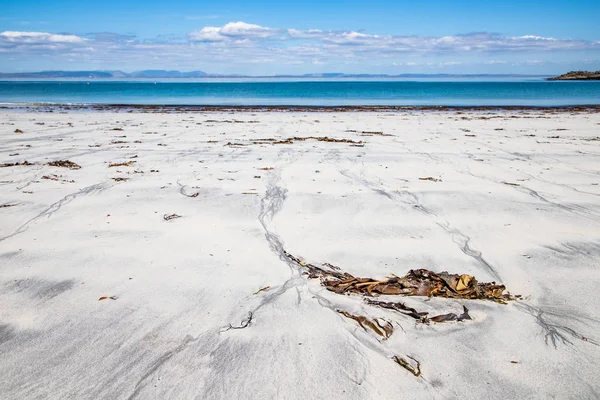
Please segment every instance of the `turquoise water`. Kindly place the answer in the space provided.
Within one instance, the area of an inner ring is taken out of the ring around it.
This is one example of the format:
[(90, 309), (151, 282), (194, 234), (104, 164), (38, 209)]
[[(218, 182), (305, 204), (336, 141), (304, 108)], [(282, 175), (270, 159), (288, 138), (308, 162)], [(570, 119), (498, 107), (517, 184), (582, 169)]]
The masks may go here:
[(245, 81), (225, 82), (216, 80), (187, 82), (175, 81), (148, 82), (143, 81), (0, 81), (0, 103), (133, 104), (172, 105), (396, 105), (485, 106), (551, 106), (600, 104), (600, 82), (550, 82), (541, 80), (525, 81), (411, 81), (382, 80), (378, 81)]

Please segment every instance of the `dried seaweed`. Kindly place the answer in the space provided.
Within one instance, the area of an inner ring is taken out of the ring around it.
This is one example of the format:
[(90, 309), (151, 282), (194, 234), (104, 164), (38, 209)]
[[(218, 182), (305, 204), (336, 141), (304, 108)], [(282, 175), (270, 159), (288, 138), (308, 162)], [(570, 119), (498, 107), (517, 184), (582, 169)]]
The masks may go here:
[(114, 163), (110, 163), (108, 167), (116, 167), (127, 166), (131, 166), (137, 162), (135, 161), (128, 161), (126, 162)]
[(163, 217), (164, 220), (167, 221), (174, 219), (180, 218), (183, 216), (174, 213), (172, 214), (165, 214)]
[(380, 280), (356, 277), (346, 272), (341, 272), (331, 269), (328, 264), (323, 264), (323, 268), (308, 263), (284, 251), (286, 257), (306, 269), (309, 278), (320, 278), (322, 284), (326, 289), (339, 294), (360, 294), (366, 296), (393, 295), (440, 297), (463, 299), (474, 299), (489, 300), (501, 303), (520, 297), (505, 293), (505, 285), (499, 285), (494, 282), (486, 283), (480, 283), (472, 276), (465, 274), (451, 274), (447, 272), (436, 273), (425, 269), (410, 270), (404, 277), (393, 276)]
[(99, 301), (101, 301), (109, 299), (113, 300), (117, 300), (117, 297), (115, 296), (103, 296), (99, 298)]
[(56, 160), (58, 161), (53, 161), (46, 164), (46, 165), (50, 166), (66, 168), (73, 170), (76, 170), (81, 169), (81, 166), (71, 161), (67, 160)]
[(393, 136), (393, 135), (378, 131), (363, 131), (362, 130), (361, 135), (366, 136)]
[(266, 286), (261, 288), (260, 289), (253, 293), (253, 295), (255, 295), (265, 291), (268, 291), (270, 288), (270, 286)]
[[(307, 263), (301, 259), (292, 255), (284, 250), (284, 254), (287, 258), (303, 267), (308, 270), (308, 278), (321, 278), (332, 277), (337, 279), (341, 279), (354, 278), (350, 274), (343, 272), (338, 272), (339, 268), (326, 269), (318, 267), (312, 264)], [(326, 267), (331, 268), (331, 264), (322, 264)]]
[(238, 329), (243, 329), (249, 326), (253, 319), (253, 313), (249, 312), (247, 316), (244, 320), (241, 321), (239, 326), (234, 326), (230, 324), (229, 325), (226, 329), (222, 330), (222, 332), (225, 332), (231, 329), (237, 330)]
[(14, 133), (22, 133), (24, 132), (20, 129), (15, 129)]
[(407, 306), (402, 303), (398, 302), (397, 303), (391, 302), (385, 302), (366, 299), (367, 304), (394, 310), (411, 317), (421, 322), (426, 323), (427, 319), (428, 312), (419, 312), (415, 309)]
[(467, 307), (463, 305), (463, 313), (459, 314), (451, 313), (429, 317), (427, 312), (419, 312), (415, 309), (400, 302), (388, 302), (378, 301), (367, 298), (366, 300), (367, 304), (387, 309), (391, 309), (413, 318), (419, 322), (426, 324), (433, 322), (442, 322), (470, 320), (471, 319)]
[(325, 137), (320, 137), (310, 136), (308, 137), (293, 137), (278, 141), (274, 141), (273, 144), (293, 144), (294, 141), (301, 141), (314, 140), (324, 142), (341, 143), (362, 144), (365, 142), (361, 141), (355, 141), (348, 139), (340, 139)]
[(54, 174), (49, 174), (51, 175), (45, 175), (40, 178), (46, 180), (59, 181), (65, 183), (73, 183), (76, 181), (72, 180), (59, 179), (63, 176), (59, 176)]
[(21, 166), (31, 166), (36, 164), (32, 163), (31, 163), (25, 160), (26, 161), (21, 162), (9, 163), (0, 164), (0, 167), (4, 167)]
[(425, 181), (440, 182), (443, 180), (432, 177), (421, 177), (423, 178), (419, 178), (419, 180)]
[(424, 269), (410, 270), (410, 271), (403, 277), (394, 276), (381, 280), (375, 280), (368, 278), (325, 279), (322, 283), (327, 289), (340, 294), (351, 293), (357, 293), (365, 295), (394, 295), (427, 296), (469, 299), (483, 299), (501, 302), (513, 299), (509, 294), (504, 294), (505, 285), (498, 285), (494, 282), (488, 283), (480, 283), (473, 277), (469, 275), (450, 274), (446, 272), (437, 273)]
[(342, 310), (335, 310), (339, 313), (343, 315), (348, 318), (355, 320), (365, 331), (368, 331), (367, 327), (380, 336), (385, 340), (391, 336), (393, 332), (393, 327), (390, 322), (384, 320), (379, 318), (377, 319), (371, 320), (366, 317), (362, 316), (354, 315)]
[(410, 364), (407, 360), (398, 356), (393, 356), (392, 359), (398, 364), (410, 372), (416, 377), (420, 377), (421, 375), (420, 362), (418, 361), (414, 358), (410, 356), (406, 356), (415, 362), (416, 363), (414, 366)]
[(113, 177), (115, 178), (110, 178), (113, 180), (117, 182), (128, 181), (129, 179), (130, 178), (117, 177)]
[(457, 321), (459, 322), (465, 320), (471, 320), (467, 307), (463, 305), (463, 313), (461, 314), (448, 313), (448, 314), (439, 315), (429, 318), (429, 321), (434, 322), (440, 322)]

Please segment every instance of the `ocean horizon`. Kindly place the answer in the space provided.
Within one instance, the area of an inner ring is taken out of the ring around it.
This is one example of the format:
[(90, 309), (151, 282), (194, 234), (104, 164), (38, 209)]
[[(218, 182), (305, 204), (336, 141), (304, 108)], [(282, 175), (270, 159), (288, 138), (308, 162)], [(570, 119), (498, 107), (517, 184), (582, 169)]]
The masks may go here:
[(450, 78), (418, 79), (395, 78), (379, 79), (344, 79), (303, 78), (293, 79), (271, 78), (213, 78), (195, 79), (87, 80), (83, 79), (6, 80), (0, 81), (0, 104), (42, 103), (53, 104), (89, 104), (223, 106), (443, 106), (555, 106), (600, 105), (600, 81), (546, 81), (541, 78), (522, 77), (511, 79), (454, 79)]

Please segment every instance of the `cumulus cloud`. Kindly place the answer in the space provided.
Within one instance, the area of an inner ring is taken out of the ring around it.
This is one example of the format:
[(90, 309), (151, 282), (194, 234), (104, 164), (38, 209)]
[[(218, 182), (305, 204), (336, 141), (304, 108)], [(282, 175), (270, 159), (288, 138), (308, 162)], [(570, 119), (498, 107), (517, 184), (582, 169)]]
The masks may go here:
[(190, 40), (200, 42), (219, 42), (227, 40), (228, 38), (220, 34), (221, 28), (217, 27), (204, 27), (199, 31), (191, 32), (188, 36)]
[(280, 30), (247, 23), (239, 21), (240, 22), (231, 22), (221, 27), (215, 27), (207, 26), (198, 31), (191, 32), (188, 36), (190, 40), (198, 42), (222, 42), (232, 40), (263, 39), (276, 35)]

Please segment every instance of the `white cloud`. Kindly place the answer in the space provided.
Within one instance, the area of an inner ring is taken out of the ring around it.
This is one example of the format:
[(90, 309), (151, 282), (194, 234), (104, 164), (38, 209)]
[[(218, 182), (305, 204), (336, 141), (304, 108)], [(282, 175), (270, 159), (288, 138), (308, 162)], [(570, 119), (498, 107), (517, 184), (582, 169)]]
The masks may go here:
[(206, 42), (222, 42), (234, 39), (240, 40), (251, 39), (264, 39), (275, 35), (280, 32), (280, 30), (247, 23), (239, 21), (240, 22), (231, 22), (221, 27), (204, 27), (199, 31), (191, 32), (188, 37), (191, 41)]
[(220, 42), (228, 39), (220, 33), (221, 28), (215, 27), (203, 27), (200, 31), (196, 31), (192, 32), (188, 35), (189, 39), (193, 41), (204, 42)]
[(371, 43), (380, 38), (376, 35), (371, 35), (365, 34), (358, 32), (352, 31), (350, 32), (344, 32), (340, 34), (335, 35), (331, 35), (323, 40), (333, 43), (343, 45), (355, 45), (366, 44)]
[(275, 29), (264, 27), (258, 25), (241, 22), (232, 22), (225, 25), (221, 28), (221, 33), (226, 36), (233, 37), (256, 38), (262, 38), (269, 37), (274, 35), (279, 31)]
[(328, 43), (343, 45), (352, 45), (365, 44), (381, 38), (385, 38), (377, 35), (372, 35), (354, 31), (325, 31), (313, 29), (307, 30), (287, 29), (286, 31), (289, 36), (294, 39), (312, 39)]
[(287, 33), (290, 37), (295, 38), (320, 38), (326, 33), (320, 30), (313, 29), (307, 30), (287, 29)]
[(524, 35), (526, 36), (515, 37), (512, 39), (516, 39), (533, 40), (550, 41), (554, 41), (557, 39), (547, 37), (543, 37), (532, 35)]
[(13, 61), (38, 67), (38, 61), (52, 59), (58, 66), (68, 57), (85, 66), (112, 69), (157, 68), (206, 69), (212, 72), (246, 73), (274, 67), (324, 65), (335, 68), (351, 63), (369, 71), (381, 64), (400, 69), (406, 67), (456, 68), (459, 62), (466, 66), (476, 64), (483, 66), (506, 64), (506, 68), (517, 65), (536, 65), (528, 60), (552, 61), (558, 58), (567, 61), (576, 57), (595, 58), (600, 48), (600, 41), (572, 40), (531, 35), (511, 36), (482, 32), (433, 37), (418, 36), (382, 35), (354, 30), (341, 31), (285, 29), (272, 28), (243, 22), (231, 22), (220, 27), (206, 26), (188, 34), (186, 38), (162, 34), (151, 40), (108, 32), (88, 33), (83, 36), (58, 33), (6, 31), (0, 33), (0, 72)]
[(329, 45), (353, 45), (360, 48), (362, 52), (371, 50), (392, 53), (413, 53), (417, 54), (430, 53), (482, 53), (532, 51), (579, 50), (600, 50), (599, 42), (580, 40), (559, 39), (532, 35), (527, 35), (516, 37), (506, 37), (496, 34), (485, 32), (478, 32), (451, 36), (435, 37), (413, 36), (376, 35), (353, 31), (345, 32), (287, 29), (287, 33), (292, 39), (317, 41)]
[(5, 31), (0, 34), (0, 39), (7, 42), (19, 44), (22, 43), (82, 43), (86, 40), (76, 35), (54, 34), (43, 32), (33, 32), (11, 31)]

